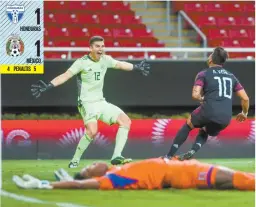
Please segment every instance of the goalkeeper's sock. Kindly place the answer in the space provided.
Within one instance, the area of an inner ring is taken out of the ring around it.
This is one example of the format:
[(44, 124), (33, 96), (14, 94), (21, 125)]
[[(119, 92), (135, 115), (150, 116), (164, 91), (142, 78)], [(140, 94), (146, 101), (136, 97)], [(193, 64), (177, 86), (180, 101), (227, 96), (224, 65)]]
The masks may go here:
[(129, 128), (128, 128), (124, 126), (120, 126), (117, 133), (116, 138), (116, 142), (114, 151), (113, 155), (111, 159), (113, 159), (117, 157), (120, 157), (124, 147), (128, 138)]
[(175, 156), (174, 155), (182, 144), (185, 142), (189, 134), (189, 133), (192, 129), (187, 124), (186, 122), (183, 126), (178, 132), (175, 138), (170, 150), (167, 155), (169, 157)]
[(79, 162), (82, 155), (89, 145), (91, 143), (92, 139), (93, 138), (91, 138), (86, 134), (84, 134), (84, 135), (80, 140), (77, 146), (75, 153), (73, 157), (72, 162)]
[(208, 136), (208, 134), (203, 130), (201, 128), (196, 138), (196, 140), (191, 149), (192, 150), (195, 152), (196, 152), (206, 143)]
[(242, 190), (255, 190), (255, 175), (251, 173), (248, 173), (237, 171), (233, 174), (233, 186), (235, 189)]

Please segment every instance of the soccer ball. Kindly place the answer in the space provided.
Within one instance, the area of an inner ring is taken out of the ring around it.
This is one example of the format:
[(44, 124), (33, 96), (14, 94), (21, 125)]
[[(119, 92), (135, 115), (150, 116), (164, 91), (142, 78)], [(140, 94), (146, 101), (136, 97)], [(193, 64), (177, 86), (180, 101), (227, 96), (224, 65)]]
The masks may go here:
[(16, 48), (13, 48), (11, 51), (10, 55), (14, 57), (20, 56), (20, 49)]

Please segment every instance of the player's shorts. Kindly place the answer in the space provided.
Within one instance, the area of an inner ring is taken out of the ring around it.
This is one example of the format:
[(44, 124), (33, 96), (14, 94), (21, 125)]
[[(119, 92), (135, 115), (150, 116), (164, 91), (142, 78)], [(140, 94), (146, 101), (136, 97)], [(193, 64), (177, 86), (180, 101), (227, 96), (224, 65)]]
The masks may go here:
[(217, 136), (220, 132), (221, 131), (227, 127), (229, 123), (222, 123), (222, 124), (211, 121), (209, 117), (206, 116), (200, 105), (199, 107), (194, 110), (191, 114), (191, 122), (195, 128), (204, 128), (208, 135), (209, 134), (211, 136)]
[(197, 178), (195, 182), (196, 186), (196, 188), (201, 189), (215, 188), (214, 187), (216, 182), (216, 176), (218, 169), (218, 168), (212, 165), (206, 164), (200, 164), (196, 167), (197, 169)]
[(90, 122), (97, 122), (97, 120), (100, 120), (105, 123), (110, 125), (115, 124), (119, 115), (119, 114), (124, 113), (120, 108), (104, 100), (101, 101), (90, 103), (85, 102), (87, 103), (80, 102), (78, 106), (78, 109), (83, 119), (85, 125), (86, 124)]

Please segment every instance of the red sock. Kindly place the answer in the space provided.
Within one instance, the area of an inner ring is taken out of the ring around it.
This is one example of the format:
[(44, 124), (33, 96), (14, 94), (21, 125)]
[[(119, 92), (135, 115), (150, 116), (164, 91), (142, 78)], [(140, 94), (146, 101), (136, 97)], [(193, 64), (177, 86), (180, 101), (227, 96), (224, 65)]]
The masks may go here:
[(239, 190), (246, 190), (251, 191), (255, 190), (255, 174), (242, 172), (238, 171), (234, 173), (233, 178), (233, 184), (234, 188), (238, 189)]

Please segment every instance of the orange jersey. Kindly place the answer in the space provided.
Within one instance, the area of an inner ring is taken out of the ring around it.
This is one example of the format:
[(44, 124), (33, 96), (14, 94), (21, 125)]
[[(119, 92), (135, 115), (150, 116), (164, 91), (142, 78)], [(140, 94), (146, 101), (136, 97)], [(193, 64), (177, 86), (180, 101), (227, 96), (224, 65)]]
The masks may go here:
[(96, 178), (100, 184), (100, 189), (161, 189), (165, 187), (181, 188), (185, 189), (190, 188), (202, 187), (206, 187), (212, 183), (210, 176), (212, 170), (211, 165), (201, 163), (195, 160), (183, 161), (176, 161), (159, 158), (155, 158), (153, 159), (149, 159), (142, 161), (135, 162), (123, 165), (123, 166), (111, 168), (103, 177)]

